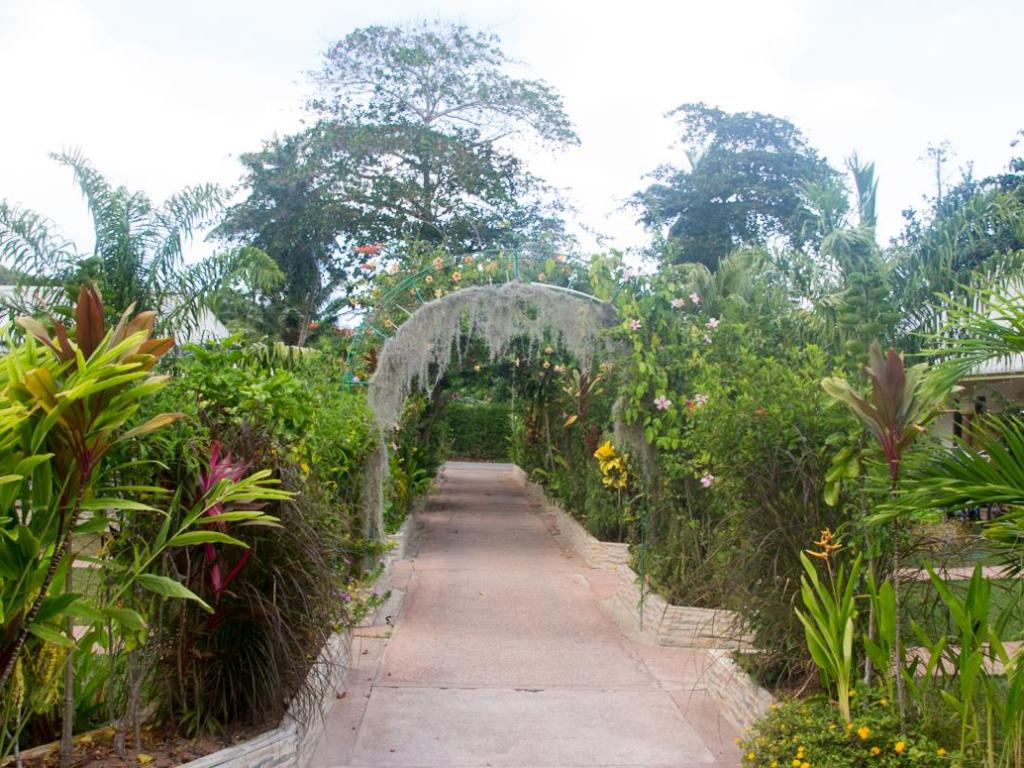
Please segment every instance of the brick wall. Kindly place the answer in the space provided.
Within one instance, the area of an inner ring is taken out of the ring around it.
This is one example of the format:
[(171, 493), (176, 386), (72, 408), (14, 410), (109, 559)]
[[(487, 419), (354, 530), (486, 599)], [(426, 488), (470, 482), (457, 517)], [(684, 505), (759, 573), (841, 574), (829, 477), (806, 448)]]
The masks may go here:
[(755, 681), (734, 662), (728, 650), (710, 650), (709, 654), (711, 661), (705, 673), (708, 693), (718, 704), (721, 712), (736, 726), (741, 729), (751, 725), (766, 713), (775, 702), (774, 697), (766, 690), (757, 685)]

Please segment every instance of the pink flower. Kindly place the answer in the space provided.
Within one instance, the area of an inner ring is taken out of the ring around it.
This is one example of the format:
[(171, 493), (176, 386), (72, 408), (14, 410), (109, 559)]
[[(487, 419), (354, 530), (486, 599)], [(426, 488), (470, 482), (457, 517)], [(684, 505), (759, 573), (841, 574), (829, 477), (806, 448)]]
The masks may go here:
[(713, 483), (714, 483), (715, 479), (714, 475), (708, 473), (701, 477), (700, 480), (701, 485), (705, 488), (710, 488)]
[(671, 400), (663, 396), (660, 396), (654, 399), (654, 404), (658, 410), (664, 411), (668, 409), (671, 405)]
[(630, 328), (633, 332), (638, 331), (642, 328), (642, 322), (637, 319), (632, 319), (630, 322)]
[(696, 394), (694, 397), (694, 402), (696, 406), (703, 406), (707, 404), (708, 400), (708, 396), (704, 394)]
[(719, 326), (719, 322), (716, 318), (712, 317), (705, 323), (706, 328), (713, 330)]
[(689, 298), (694, 305), (699, 305), (701, 302), (701, 297), (696, 293), (691, 293)]
[(635, 272), (631, 269), (626, 269), (623, 273), (623, 279), (628, 280), (632, 280), (635, 276)]
[(685, 299), (680, 297), (681, 298), (676, 298), (672, 300), (671, 304), (673, 308), (678, 309), (682, 309), (685, 305)]

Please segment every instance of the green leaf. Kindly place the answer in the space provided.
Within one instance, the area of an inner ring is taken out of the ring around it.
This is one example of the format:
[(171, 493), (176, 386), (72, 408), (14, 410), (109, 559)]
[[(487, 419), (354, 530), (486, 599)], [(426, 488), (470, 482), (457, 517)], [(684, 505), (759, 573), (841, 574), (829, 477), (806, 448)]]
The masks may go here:
[(167, 547), (180, 547), (204, 544), (212, 544), (219, 543), (242, 547), (247, 549), (248, 545), (240, 540), (224, 533), (216, 531), (201, 530), (199, 531), (191, 531), (179, 534), (171, 538), (167, 543)]
[(126, 608), (108, 607), (103, 610), (103, 614), (128, 629), (134, 631), (141, 631), (145, 629), (147, 624), (143, 616), (134, 610)]
[(137, 501), (112, 497), (106, 497), (102, 498), (95, 498), (83, 501), (81, 506), (82, 510), (101, 511), (111, 510), (128, 511), (159, 511), (157, 508)]
[(179, 599), (193, 600), (209, 613), (213, 613), (213, 609), (201, 598), (182, 584), (170, 578), (153, 574), (144, 573), (137, 576), (138, 583), (144, 588), (158, 595)]
[(49, 643), (67, 648), (74, 648), (76, 643), (64, 634), (42, 624), (35, 623), (30, 626), (28, 631), (33, 635)]

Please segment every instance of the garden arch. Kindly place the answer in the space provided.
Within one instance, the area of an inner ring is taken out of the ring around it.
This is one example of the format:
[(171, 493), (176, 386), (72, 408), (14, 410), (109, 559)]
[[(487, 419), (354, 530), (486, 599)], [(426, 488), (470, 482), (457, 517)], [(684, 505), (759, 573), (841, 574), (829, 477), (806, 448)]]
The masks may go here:
[[(461, 358), (460, 340), (476, 337), (485, 342), (492, 360), (505, 354), (514, 340), (524, 337), (532, 346), (541, 347), (550, 340), (559, 342), (587, 368), (604, 342), (600, 332), (615, 321), (616, 313), (610, 303), (574, 289), (547, 283), (522, 281), (518, 275), (506, 282), (464, 287), (421, 305), (387, 336), (376, 359), (376, 368), (368, 383), (368, 402), (378, 426), (378, 441), (368, 460), (366, 469), (365, 532), (368, 539), (383, 536), (383, 491), (388, 469), (387, 433), (399, 422), (406, 397), (417, 386), (430, 391), (440, 380), (454, 359)], [(363, 323), (373, 331), (383, 336), (369, 318)]]

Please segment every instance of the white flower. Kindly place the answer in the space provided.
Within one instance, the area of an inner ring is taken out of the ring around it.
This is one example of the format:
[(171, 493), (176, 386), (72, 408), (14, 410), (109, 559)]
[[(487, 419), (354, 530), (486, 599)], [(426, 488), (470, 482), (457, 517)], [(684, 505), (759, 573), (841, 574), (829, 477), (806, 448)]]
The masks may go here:
[(689, 298), (694, 305), (699, 305), (701, 302), (701, 297), (696, 293), (691, 293)]
[(711, 317), (705, 324), (706, 328), (713, 330), (717, 328), (720, 324), (718, 319)]
[(703, 336), (703, 340), (705, 344), (711, 344), (712, 342), (712, 337), (706, 334)]
[(694, 402), (696, 406), (702, 406), (706, 405), (709, 399), (707, 395), (703, 394), (696, 394), (694, 397)]

